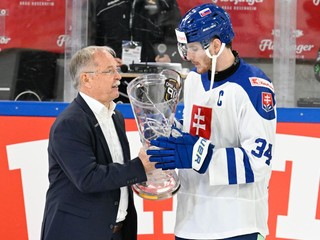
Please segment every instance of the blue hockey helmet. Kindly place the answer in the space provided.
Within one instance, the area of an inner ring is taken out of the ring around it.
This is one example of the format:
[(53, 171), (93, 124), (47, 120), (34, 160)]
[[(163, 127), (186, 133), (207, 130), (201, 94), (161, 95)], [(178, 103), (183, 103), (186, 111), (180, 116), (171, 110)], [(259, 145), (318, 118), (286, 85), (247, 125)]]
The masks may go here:
[[(226, 11), (220, 7), (214, 4), (210, 3), (206, 3), (195, 7), (187, 12), (182, 19), (176, 31), (177, 38), (178, 44), (185, 44), (193, 42), (200, 42), (203, 48), (206, 49), (209, 47), (210, 42), (213, 37), (216, 37), (220, 39), (222, 43), (229, 44), (234, 37), (234, 33), (231, 22), (230, 17)], [(183, 56), (184, 58), (187, 56)]]

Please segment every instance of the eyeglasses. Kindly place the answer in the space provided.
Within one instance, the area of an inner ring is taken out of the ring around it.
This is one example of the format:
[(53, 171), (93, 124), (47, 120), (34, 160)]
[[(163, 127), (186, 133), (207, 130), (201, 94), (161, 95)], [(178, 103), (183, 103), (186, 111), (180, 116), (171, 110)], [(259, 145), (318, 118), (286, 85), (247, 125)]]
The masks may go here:
[(86, 73), (101, 74), (105, 74), (110, 76), (114, 76), (115, 74), (119, 74), (121, 73), (121, 69), (119, 68), (115, 68), (117, 69), (110, 69), (103, 71), (87, 71), (83, 72)]

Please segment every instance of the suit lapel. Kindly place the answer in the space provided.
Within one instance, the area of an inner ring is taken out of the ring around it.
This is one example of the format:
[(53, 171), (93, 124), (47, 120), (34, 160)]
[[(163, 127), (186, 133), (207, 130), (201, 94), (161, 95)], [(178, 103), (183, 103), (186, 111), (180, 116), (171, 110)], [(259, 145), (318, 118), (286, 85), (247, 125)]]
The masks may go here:
[(130, 158), (130, 153), (129, 144), (126, 136), (126, 132), (125, 132), (123, 119), (121, 120), (118, 114), (119, 114), (115, 109), (115, 115), (114, 113), (112, 117), (116, 130), (122, 149), (124, 160), (124, 162), (128, 161)]
[(96, 133), (103, 149), (105, 153), (106, 157), (105, 158), (101, 158), (101, 162), (97, 159), (101, 164), (105, 164), (105, 165), (112, 162), (112, 159), (110, 151), (107, 143), (101, 128), (94, 114), (90, 108), (81, 96), (82, 95), (78, 94), (76, 100), (75, 98), (76, 103), (77, 101), (81, 107), (86, 113), (90, 118), (96, 130)]
[(95, 128), (96, 128), (99, 140), (100, 141), (106, 155), (107, 156), (105, 160), (103, 157), (103, 163), (106, 164), (113, 162), (112, 159), (112, 157), (107, 143), (101, 128), (98, 122), (97, 122), (95, 126)]

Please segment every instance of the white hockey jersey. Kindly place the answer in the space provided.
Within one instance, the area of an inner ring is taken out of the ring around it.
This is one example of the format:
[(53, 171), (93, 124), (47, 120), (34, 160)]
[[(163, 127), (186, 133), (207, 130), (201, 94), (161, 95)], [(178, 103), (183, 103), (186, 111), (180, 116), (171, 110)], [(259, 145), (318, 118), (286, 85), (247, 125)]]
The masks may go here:
[(176, 236), (189, 239), (219, 239), (256, 232), (266, 236), (268, 232), (267, 220), (268, 216), (268, 186), (271, 173), (272, 155), (273, 157), (276, 129), (276, 106), (273, 85), (265, 74), (259, 69), (240, 59), (240, 65), (234, 74), (221, 81), (215, 81), (213, 89), (209, 90), (210, 82), (207, 73), (201, 75), (192, 70), (185, 79), (184, 94), (183, 131), (206, 138), (211, 140), (214, 145), (213, 155), (208, 169), (204, 175), (190, 169), (179, 169), (179, 177), (182, 183), (177, 195), (178, 200), (175, 231)]

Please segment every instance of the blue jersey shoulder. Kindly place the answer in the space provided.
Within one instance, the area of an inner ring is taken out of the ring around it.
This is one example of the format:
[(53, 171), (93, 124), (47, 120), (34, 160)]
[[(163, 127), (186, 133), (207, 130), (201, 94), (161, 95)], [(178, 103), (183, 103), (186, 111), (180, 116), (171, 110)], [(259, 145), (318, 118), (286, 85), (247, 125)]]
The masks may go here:
[(242, 59), (240, 61), (240, 66), (236, 73), (231, 76), (227, 81), (232, 82), (241, 86), (247, 94), (252, 104), (261, 117), (270, 120), (276, 118), (275, 107), (275, 97), (273, 85), (270, 80), (262, 70), (254, 66), (247, 63)]
[[(236, 72), (232, 75), (226, 79), (222, 81), (216, 81), (214, 84), (214, 88), (224, 84), (227, 82), (231, 82), (236, 84), (240, 86), (247, 94), (253, 106), (259, 114), (259, 115), (265, 119), (270, 120), (274, 119), (276, 117), (275, 106), (275, 98), (273, 86), (270, 80), (262, 70), (252, 65), (247, 63), (242, 59), (240, 59), (240, 65)], [(208, 78), (208, 72), (204, 72), (206, 73), (201, 74), (201, 79), (204, 89), (209, 90), (210, 86), (210, 81)], [(196, 68), (190, 70), (196, 72)]]

